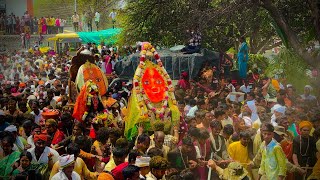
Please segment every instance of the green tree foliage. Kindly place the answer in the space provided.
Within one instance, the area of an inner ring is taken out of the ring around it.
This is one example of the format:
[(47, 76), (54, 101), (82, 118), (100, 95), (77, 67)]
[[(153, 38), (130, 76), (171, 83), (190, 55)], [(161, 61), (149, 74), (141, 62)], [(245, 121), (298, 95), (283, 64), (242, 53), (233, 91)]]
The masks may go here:
[(272, 38), (275, 34), (268, 22), (269, 17), (265, 10), (257, 6), (254, 8), (246, 8), (250, 3), (238, 4), (231, 1), (191, 0), (174, 0), (168, 1), (162, 0), (141, 0), (139, 1), (129, 1), (126, 8), (121, 23), (124, 29), (122, 39), (122, 43), (127, 43), (132, 44), (138, 41), (149, 41), (155, 44), (163, 46), (172, 46), (176, 44), (184, 44), (188, 41), (190, 34), (188, 33), (192, 30), (197, 30), (201, 32), (204, 46), (211, 49), (215, 49), (223, 52), (228, 50), (230, 47), (237, 46), (236, 41), (242, 34), (250, 38), (253, 53), (258, 53), (266, 44), (274, 42)]
[(276, 26), (278, 34), (288, 43), (288, 48), (292, 49), (296, 53), (309, 65), (315, 67), (320, 68), (320, 54), (316, 51), (307, 51), (310, 41), (320, 40), (320, 2), (317, 0), (274, 0), (276, 1), (268, 0), (261, 0), (252, 2), (263, 8), (267, 11), (270, 16), (272, 21)]
[(311, 40), (320, 40), (320, 24), (319, 1), (311, 0), (227, 0), (172, 0), (168, 1), (162, 0), (140, 0), (138, 1), (128, 1), (128, 5), (125, 10), (122, 24), (124, 29), (122, 39), (122, 43), (126, 42), (132, 44), (138, 41), (149, 41), (155, 44), (165, 46), (172, 46), (176, 44), (182, 44), (188, 41), (188, 30), (195, 29), (201, 32), (204, 46), (213, 49), (223, 52), (228, 50), (231, 47), (237, 47), (237, 39), (241, 36), (245, 36), (250, 38), (250, 47), (252, 53), (263, 52), (281, 44), (281, 41), (274, 42), (279, 36), (284, 44), (295, 52), (305, 61), (312, 66), (318, 66), (320, 57), (318, 53), (314, 52), (310, 53), (305, 50), (308, 47)]
[(278, 77), (286, 79), (286, 83), (287, 82), (293, 85), (300, 93), (303, 92), (304, 85), (309, 84), (313, 84), (313, 83), (307, 71), (310, 67), (302, 58), (295, 53), (291, 51), (292, 50), (286, 48), (282, 48), (279, 54), (269, 61), (268, 65), (265, 70), (264, 74), (268, 76), (269, 77), (273, 77), (278, 74)]

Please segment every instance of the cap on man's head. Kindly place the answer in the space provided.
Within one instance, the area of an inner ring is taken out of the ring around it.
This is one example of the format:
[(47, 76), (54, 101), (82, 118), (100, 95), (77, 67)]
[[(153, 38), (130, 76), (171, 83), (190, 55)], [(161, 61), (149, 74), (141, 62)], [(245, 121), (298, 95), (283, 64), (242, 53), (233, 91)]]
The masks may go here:
[(8, 125), (10, 126), (6, 127), (4, 131), (11, 132), (17, 132), (17, 127), (13, 125)]
[(59, 157), (59, 161), (60, 169), (62, 169), (69, 166), (75, 162), (75, 159), (73, 154), (71, 155), (63, 155)]
[(137, 156), (135, 165), (141, 168), (141, 167), (145, 167), (149, 166), (149, 165), (151, 158), (149, 157), (138, 157)]

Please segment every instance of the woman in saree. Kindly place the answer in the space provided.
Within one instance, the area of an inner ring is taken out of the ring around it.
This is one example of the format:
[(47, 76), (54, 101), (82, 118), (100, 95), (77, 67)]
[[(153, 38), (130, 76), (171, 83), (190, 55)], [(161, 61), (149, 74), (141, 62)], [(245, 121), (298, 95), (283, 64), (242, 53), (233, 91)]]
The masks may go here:
[(109, 76), (111, 75), (113, 70), (112, 71), (112, 66), (111, 61), (112, 61), (110, 56), (108, 55), (106, 55), (105, 60), (105, 65), (106, 75)]
[(18, 166), (12, 173), (13, 176), (27, 172), (30, 170), (37, 170), (42, 165), (40, 164), (33, 164), (31, 163), (32, 159), (32, 157), (31, 153), (25, 150), (25, 151), (20, 154), (20, 159), (18, 161), (19, 165)]
[(46, 19), (47, 18), (43, 17), (41, 19), (41, 23), (42, 29), (41, 27), (42, 31), (42, 34), (47, 34), (47, 26)]
[(247, 75), (247, 68), (248, 58), (249, 60), (248, 55), (248, 46), (246, 42), (244, 37), (241, 37), (239, 41), (240, 41), (241, 44), (239, 48), (238, 54), (238, 58), (239, 72), (240, 78), (245, 79)]
[(0, 161), (0, 179), (9, 179), (10, 176), (13, 170), (13, 164), (18, 160), (20, 156), (20, 152), (18, 151), (13, 151), (14, 142), (15, 142), (14, 138), (12, 136), (8, 135), (1, 139), (1, 147), (3, 150), (4, 156)]

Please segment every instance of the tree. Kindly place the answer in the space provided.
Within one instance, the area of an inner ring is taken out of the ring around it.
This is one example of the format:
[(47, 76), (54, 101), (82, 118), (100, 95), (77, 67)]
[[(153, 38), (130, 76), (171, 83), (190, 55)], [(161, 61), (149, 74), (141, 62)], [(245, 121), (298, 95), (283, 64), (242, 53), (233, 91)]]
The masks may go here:
[(224, 1), (198, 0), (174, 0), (170, 1), (152, 0), (147, 1), (143, 0), (139, 1), (129, 1), (125, 11), (125, 15), (122, 20), (124, 31), (122, 38), (122, 42), (126, 42), (132, 44), (138, 41), (146, 40), (158, 45), (165, 46), (172, 46), (176, 44), (183, 44), (188, 41), (189, 36), (188, 31), (193, 30), (200, 31), (203, 37), (203, 46), (223, 52), (236, 45), (235, 42), (242, 34), (252, 38), (250, 43), (254, 54), (258, 52), (269, 44), (274, 42), (268, 37), (273, 37), (275, 33), (269, 26), (269, 24), (265, 17), (269, 18), (266, 11), (262, 11), (259, 7), (255, 9), (246, 8), (248, 3), (235, 4), (235, 3)]
[[(169, 1), (161, 0), (142, 0), (140, 1), (129, 1), (125, 12), (124, 25), (124, 33), (126, 42), (133, 43), (137, 41), (146, 40), (159, 45), (171, 46), (177, 43), (182, 43), (187, 41), (187, 30), (192, 29), (198, 29), (202, 34), (204, 47), (211, 48), (223, 52), (232, 47), (237, 47), (236, 39), (243, 35), (250, 38), (251, 52), (255, 53), (260, 52), (273, 47), (282, 43), (295, 52), (306, 62), (311, 66), (319, 68), (320, 60), (319, 52), (315, 51), (310, 53), (306, 49), (311, 41), (319, 40), (320, 34), (320, 29), (319, 0), (257, 0), (173, 0)], [(280, 36), (281, 40), (274, 44), (274, 39), (279, 39)]]
[[(294, 0), (290, 1), (292, 6), (282, 6), (285, 3), (280, 0), (274, 3), (270, 0), (260, 0), (262, 1), (257, 1), (258, 5), (266, 9), (278, 27), (290, 46), (297, 54), (303, 58), (305, 62), (309, 64), (310, 66), (320, 68), (320, 57), (319, 52), (315, 52), (311, 53), (306, 50), (308, 41), (312, 40), (316, 40), (320, 41), (320, 23), (319, 12), (320, 2), (315, 0), (304, 1), (302, 0)], [(291, 12), (288, 10), (293, 10)], [(293, 6), (294, 4), (297, 6)], [(279, 7), (278, 9), (277, 4)]]

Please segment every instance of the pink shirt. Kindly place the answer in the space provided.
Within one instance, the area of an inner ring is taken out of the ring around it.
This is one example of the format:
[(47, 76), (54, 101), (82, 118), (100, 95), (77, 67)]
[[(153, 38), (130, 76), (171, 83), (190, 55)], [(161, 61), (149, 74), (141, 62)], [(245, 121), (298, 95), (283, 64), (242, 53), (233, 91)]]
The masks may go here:
[(60, 27), (60, 19), (58, 17), (55, 22), (55, 26)]

